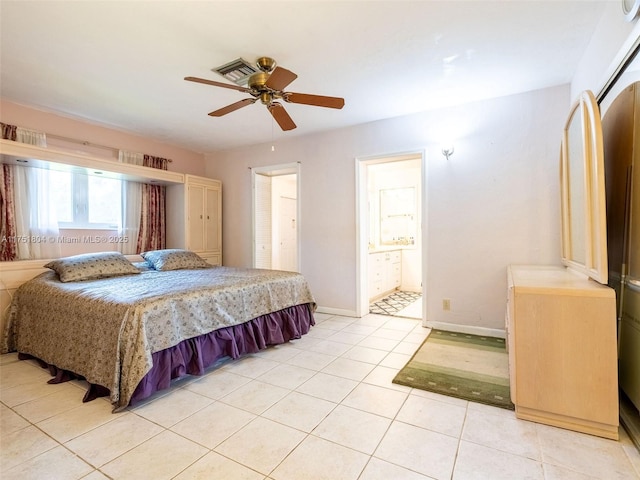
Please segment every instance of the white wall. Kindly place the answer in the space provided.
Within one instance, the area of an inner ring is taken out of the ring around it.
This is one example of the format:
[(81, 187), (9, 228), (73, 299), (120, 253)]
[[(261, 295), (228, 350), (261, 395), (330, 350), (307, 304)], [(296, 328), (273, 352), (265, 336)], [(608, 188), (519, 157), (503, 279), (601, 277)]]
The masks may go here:
[[(582, 90), (590, 89), (597, 95), (619, 66), (627, 57), (631, 50), (640, 43), (640, 20), (636, 19), (632, 22), (625, 22), (618, 5), (608, 5), (606, 10), (579, 65), (578, 70), (572, 82), (572, 95), (577, 96)], [(600, 103), (601, 116), (604, 117), (609, 107), (618, 94), (627, 86), (640, 80), (640, 56), (636, 56), (633, 64), (628, 67)]]
[(596, 96), (613, 73), (640, 34), (640, 23), (637, 19), (632, 22), (627, 22), (624, 18), (620, 2), (616, 1), (606, 4), (602, 17), (580, 62), (571, 84), (571, 98), (576, 99), (583, 90), (592, 90)]
[[(569, 106), (569, 86), (565, 85), (508, 97), (376, 122), (280, 142), (273, 153), (267, 144), (216, 153), (207, 157), (206, 174), (223, 182), (223, 221), (224, 265), (251, 266), (251, 178), (249, 168), (301, 161), (301, 271), (307, 278), (320, 307), (352, 314), (356, 310), (356, 201), (355, 158), (425, 149), (428, 163), (428, 244), (424, 246), (423, 260), (427, 273), (428, 320), (490, 328), (503, 328), (506, 293), (506, 266), (511, 263), (558, 264), (560, 247), (558, 165), (560, 135)], [(438, 150), (442, 125), (454, 125), (455, 153), (448, 163)], [(441, 298), (451, 298), (452, 311), (443, 313)]]
[[(147, 154), (172, 159), (167, 168), (172, 171), (203, 176), (205, 170), (203, 166), (203, 154), (186, 149), (104, 126), (75, 119), (58, 114), (24, 106), (0, 99), (0, 121), (10, 124), (43, 132), (48, 135), (47, 144), (50, 147), (69, 150), (75, 152), (117, 161), (118, 157), (117, 150), (119, 149)], [(78, 141), (71, 143), (52, 136), (57, 136)], [(93, 147), (92, 144), (104, 145), (110, 148)], [(88, 145), (81, 144), (88, 141)]]

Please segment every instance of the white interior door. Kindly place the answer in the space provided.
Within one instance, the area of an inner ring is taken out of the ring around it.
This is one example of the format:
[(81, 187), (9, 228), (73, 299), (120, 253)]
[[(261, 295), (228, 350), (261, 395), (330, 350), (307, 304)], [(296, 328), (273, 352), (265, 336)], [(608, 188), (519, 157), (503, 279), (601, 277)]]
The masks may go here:
[(253, 266), (256, 268), (272, 269), (272, 222), (271, 213), (272, 209), (271, 202), (271, 177), (261, 174), (254, 174), (254, 198), (253, 221), (253, 241), (254, 245)]
[(299, 271), (299, 257), (300, 253), (299, 238), (300, 227), (299, 208), (299, 177), (300, 163), (267, 167), (252, 168), (253, 196), (253, 264), (255, 268), (278, 269), (292, 271)]
[(196, 252), (201, 252), (205, 250), (204, 239), (205, 230), (204, 211), (204, 194), (205, 188), (200, 185), (190, 185), (188, 188), (188, 194), (190, 222), (190, 227), (188, 243), (188, 248)]
[(297, 271), (297, 200), (292, 198), (284, 197), (280, 197), (279, 206), (279, 258), (280, 262), (278, 268), (282, 270), (293, 271)]

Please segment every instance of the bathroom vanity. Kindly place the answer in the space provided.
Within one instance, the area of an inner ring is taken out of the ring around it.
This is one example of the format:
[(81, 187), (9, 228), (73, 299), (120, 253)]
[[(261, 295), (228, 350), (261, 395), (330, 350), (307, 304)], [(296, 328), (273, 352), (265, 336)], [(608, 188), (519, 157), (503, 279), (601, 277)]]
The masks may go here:
[(392, 250), (376, 251), (369, 253), (368, 263), (369, 281), (369, 293), (370, 301), (375, 300), (399, 288), (402, 282), (402, 250)]

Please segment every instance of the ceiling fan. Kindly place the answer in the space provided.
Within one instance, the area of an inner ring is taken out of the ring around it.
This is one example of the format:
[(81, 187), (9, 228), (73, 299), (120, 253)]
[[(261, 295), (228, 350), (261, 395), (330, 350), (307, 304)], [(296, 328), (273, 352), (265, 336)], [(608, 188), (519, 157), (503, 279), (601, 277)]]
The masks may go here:
[(210, 116), (220, 117), (254, 103), (259, 100), (265, 105), (282, 130), (291, 130), (297, 127), (281, 103), (275, 100), (284, 100), (285, 102), (340, 109), (344, 106), (344, 98), (288, 92), (282, 91), (297, 78), (296, 74), (277, 65), (274, 59), (267, 57), (261, 57), (256, 61), (259, 71), (250, 76), (247, 87), (188, 76), (185, 80), (209, 85), (231, 89), (250, 94), (254, 98), (246, 98), (209, 113)]

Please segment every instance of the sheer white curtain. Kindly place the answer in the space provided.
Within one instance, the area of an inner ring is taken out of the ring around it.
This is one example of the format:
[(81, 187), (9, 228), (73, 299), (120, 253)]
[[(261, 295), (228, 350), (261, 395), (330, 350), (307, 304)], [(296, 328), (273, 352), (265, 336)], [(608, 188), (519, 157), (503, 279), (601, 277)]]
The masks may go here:
[[(138, 235), (140, 227), (142, 199), (142, 184), (136, 182), (124, 181), (122, 189), (122, 220), (119, 229), (119, 236), (126, 236), (129, 241), (119, 243), (120, 253), (127, 254), (136, 254), (136, 248)], [(119, 162), (137, 165), (143, 165), (144, 158), (144, 154), (119, 150)]]
[[(36, 168), (20, 166), (14, 166), (14, 181), (15, 215), (17, 240), (16, 245), (19, 259), (57, 258), (61, 256), (58, 227), (55, 204), (52, 196), (54, 187), (51, 183), (47, 170)], [(39, 146), (46, 147), (46, 134), (20, 127), (16, 128), (16, 141)]]
[(39, 132), (20, 127), (16, 127), (16, 141), (30, 144), (42, 147), (47, 147), (46, 136), (44, 133)]
[(53, 188), (49, 176), (49, 171), (45, 169), (19, 166), (15, 166), (14, 172), (15, 216), (17, 240), (18, 259), (57, 258), (61, 256), (56, 210), (53, 198)]

